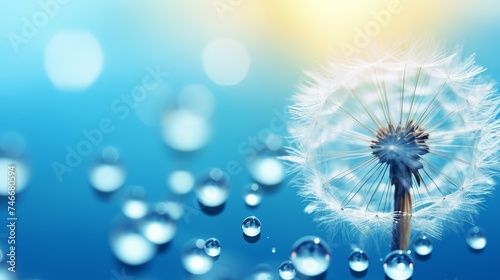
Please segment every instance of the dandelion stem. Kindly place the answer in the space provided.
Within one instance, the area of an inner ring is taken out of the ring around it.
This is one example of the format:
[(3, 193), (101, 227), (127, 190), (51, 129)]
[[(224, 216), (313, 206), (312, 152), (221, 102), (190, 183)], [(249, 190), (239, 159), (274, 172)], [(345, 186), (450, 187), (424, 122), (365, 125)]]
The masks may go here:
[(411, 225), (412, 205), (412, 200), (410, 190), (405, 188), (402, 183), (395, 183), (394, 202), (394, 213), (392, 235), (392, 250), (407, 250), (409, 242), (410, 236)]

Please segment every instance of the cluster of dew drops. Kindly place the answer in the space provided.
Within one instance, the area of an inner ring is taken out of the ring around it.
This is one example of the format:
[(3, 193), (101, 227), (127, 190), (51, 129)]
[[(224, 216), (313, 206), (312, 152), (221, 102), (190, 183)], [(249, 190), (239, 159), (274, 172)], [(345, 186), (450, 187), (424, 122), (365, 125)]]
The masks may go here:
[[(145, 189), (140, 186), (129, 186), (121, 200), (121, 211), (124, 217), (117, 222), (110, 234), (110, 245), (114, 256), (124, 264), (133, 266), (145, 264), (153, 259), (159, 247), (170, 242), (176, 235), (178, 220), (183, 217), (185, 209), (177, 201), (162, 201), (155, 204), (148, 202)], [(200, 104), (190, 103), (165, 113), (162, 119), (161, 132), (164, 142), (173, 149), (182, 152), (196, 151), (206, 145), (210, 137), (210, 109)], [(283, 137), (271, 133), (265, 141), (264, 148), (248, 163), (248, 170), (254, 181), (243, 187), (243, 201), (250, 207), (257, 207), (263, 199), (262, 186), (279, 185), (285, 179), (285, 167), (278, 157), (283, 154)], [(173, 170), (167, 176), (166, 181), (172, 193), (182, 196), (194, 192), (201, 207), (215, 208), (224, 204), (229, 196), (230, 188), (227, 174), (219, 168), (213, 168), (197, 180), (189, 170)], [(285, 260), (276, 268), (280, 278), (286, 280), (317, 276), (326, 272), (330, 263), (331, 251), (327, 243), (317, 236), (304, 236), (296, 241), (292, 246), (289, 260)], [(89, 170), (89, 181), (96, 190), (103, 193), (113, 193), (125, 185), (126, 173), (119, 151), (114, 147), (106, 147)], [(185, 243), (181, 252), (181, 260), (185, 270), (192, 275), (202, 275), (210, 271), (222, 252), (222, 244), (215, 236), (207, 239), (194, 238)], [(9, 164), (16, 164), (18, 169), (17, 192), (21, 192), (29, 181), (29, 166), (24, 151), (26, 141), (20, 134), (8, 132), (0, 136), (0, 169), (6, 170)], [(395, 251), (388, 254), (382, 264), (386, 275), (393, 279), (408, 279), (413, 273), (413, 261), (408, 252)], [(369, 266), (369, 258), (363, 250), (355, 247), (348, 257), (349, 268), (356, 273), (366, 272)], [(262, 224), (258, 217), (249, 216), (242, 220), (241, 226), (244, 236), (251, 240), (260, 236)], [(482, 250), (486, 245), (487, 239), (482, 229), (474, 227), (467, 232), (466, 241), (472, 250)], [(414, 241), (413, 248), (416, 255), (424, 257), (430, 255), (433, 248), (431, 240), (424, 235)], [(253, 279), (273, 279), (274, 273), (267, 269), (255, 269)], [(0, 186), (0, 195), (7, 195), (6, 186)], [(0, 176), (0, 182), (8, 182), (4, 171)], [(0, 261), (5, 257), (0, 248)], [(210, 100), (210, 96), (205, 96), (203, 100)]]

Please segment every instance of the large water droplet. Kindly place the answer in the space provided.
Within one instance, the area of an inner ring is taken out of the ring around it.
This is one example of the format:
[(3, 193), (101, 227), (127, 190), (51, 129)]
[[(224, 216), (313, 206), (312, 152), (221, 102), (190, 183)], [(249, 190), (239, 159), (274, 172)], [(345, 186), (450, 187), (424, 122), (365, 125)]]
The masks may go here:
[(470, 248), (474, 249), (475, 250), (480, 250), (484, 249), (487, 243), (487, 239), (485, 234), (483, 230), (481, 228), (477, 227), (473, 227), (467, 232), (466, 241)]
[(226, 202), (227, 198), (229, 194), (229, 181), (227, 176), (221, 169), (215, 168), (210, 171), (208, 175), (200, 181), (195, 190), (195, 192), (199, 202), (203, 205), (209, 207), (216, 207), (221, 205)]
[(348, 260), (349, 265), (350, 269), (356, 272), (362, 272), (366, 270), (369, 266), (369, 259), (365, 252), (364, 252), (360, 250), (356, 250), (349, 255)]
[(415, 253), (421, 256), (426, 256), (430, 254), (432, 252), (433, 248), (432, 242), (425, 236), (423, 236), (419, 238), (413, 243), (413, 246)]
[(205, 241), (201, 239), (189, 240), (185, 245), (183, 249), (181, 258), (183, 266), (188, 272), (192, 274), (199, 275), (207, 273), (212, 268), (213, 264), (213, 259), (206, 254), (204, 249)]
[(110, 241), (112, 251), (116, 258), (122, 262), (129, 265), (141, 265), (151, 260), (156, 253), (157, 247), (147, 239), (139, 232), (135, 223), (125, 222), (116, 227), (111, 234)]
[(205, 241), (204, 249), (207, 255), (211, 256), (212, 257), (216, 257), (220, 255), (222, 247), (220, 242), (218, 239), (214, 238), (210, 238)]
[(243, 198), (246, 204), (251, 207), (255, 207), (255, 206), (259, 205), (262, 199), (262, 191), (258, 184), (254, 183), (251, 184), (247, 185), (246, 185), (243, 190)]
[(170, 187), (170, 189), (173, 193), (181, 195), (186, 194), (190, 192), (194, 186), (195, 182), (195, 180), (193, 176), (190, 172), (183, 170), (179, 170), (172, 172), (168, 178), (167, 183)]
[(165, 114), (162, 119), (162, 137), (166, 144), (176, 150), (185, 152), (197, 150), (205, 146), (208, 142), (211, 134), (209, 122), (207, 118), (189, 110), (184, 110), (180, 110), (172, 111)]
[(248, 216), (250, 217), (245, 218), (242, 223), (242, 229), (244, 234), (249, 237), (254, 237), (260, 234), (261, 230), (261, 223), (259, 219), (257, 217), (253, 216)]
[(409, 254), (401, 250), (397, 250), (389, 253), (386, 257), (384, 261), (383, 267), (386, 275), (394, 280), (405, 280), (411, 277), (414, 269), (413, 260)]
[(302, 238), (301, 238), (294, 243), (291, 253), (290, 258), (297, 271), (306, 276), (316, 276), (325, 272), (329, 267), (331, 256), (329, 247), (323, 240), (318, 237), (312, 236), (307, 236)]
[(139, 227), (141, 232), (147, 239), (153, 243), (158, 245), (165, 244), (172, 240), (175, 235), (177, 227), (175, 220), (171, 218), (168, 214), (161, 214), (155, 211), (148, 214), (140, 223)]
[(283, 163), (273, 154), (264, 154), (258, 156), (249, 162), (249, 171), (251, 176), (259, 183), (266, 185), (276, 185), (282, 182), (285, 176), (285, 168)]
[(279, 267), (279, 276), (284, 280), (290, 280), (295, 278), (296, 274), (295, 267), (294, 267), (292, 262), (290, 261), (283, 261)]
[(145, 192), (143, 188), (139, 186), (134, 186), (130, 191), (128, 195), (124, 200), (122, 206), (122, 210), (125, 216), (132, 219), (139, 219), (145, 216), (148, 210), (148, 206), (145, 197)]

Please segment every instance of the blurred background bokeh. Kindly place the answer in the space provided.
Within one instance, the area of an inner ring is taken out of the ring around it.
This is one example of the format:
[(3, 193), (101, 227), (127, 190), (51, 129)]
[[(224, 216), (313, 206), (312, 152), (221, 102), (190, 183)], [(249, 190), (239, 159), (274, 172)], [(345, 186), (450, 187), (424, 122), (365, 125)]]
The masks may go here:
[[(370, 267), (365, 275), (350, 272), (347, 259), (354, 246), (360, 246), (358, 236), (345, 240), (340, 234), (333, 236), (314, 223), (283, 171), (284, 165), (274, 159), (283, 152), (287, 118), (285, 109), (303, 77), (303, 71), (316, 69), (330, 58), (357, 52), (370, 44), (397, 42), (400, 38), (430, 33), (450, 46), (461, 43), (466, 54), (477, 53), (476, 62), (487, 68), (486, 75), (500, 81), (500, 4), (497, 0), (457, 1), (362, 0), (358, 1), (322, 0), (245, 0), (127, 1), (29, 0), (31, 1), (0, 1), (0, 173), (12, 162), (17, 165), (18, 191), (16, 199), (16, 273), (8, 272), (6, 175), (1, 175), (0, 240), (0, 279), (194, 279), (254, 279), (255, 272), (269, 269), (276, 280), (279, 265), (290, 257), (292, 246), (297, 239), (309, 235), (319, 236), (327, 242), (332, 250), (330, 267), (324, 279), (383, 279), (382, 260), (389, 249), (383, 241), (372, 240), (365, 250), (370, 258)], [(466, 231), (474, 225), (464, 224), (462, 231), (445, 233), (443, 240), (433, 240), (434, 250), (428, 259), (415, 258), (415, 279), (500, 279), (500, 271), (496, 265), (500, 249), (498, 216), (500, 201), (497, 194), (489, 198), (475, 221), (489, 236), (486, 248), (480, 251), (470, 250), (465, 241)], [(216, 237), (222, 245), (221, 253), (207, 273), (198, 276), (188, 273), (181, 262), (188, 240)], [(243, 236), (242, 221), (253, 214), (263, 223), (257, 240)], [(204, 207), (198, 202), (193, 186), (210, 180), (222, 188), (213, 191), (194, 186), (199, 197), (206, 191), (216, 207)], [(148, 236), (148, 222), (165, 234)], [(227, 200), (220, 206), (212, 199), (223, 199), (227, 193)], [(122, 250), (120, 242), (134, 245)]]

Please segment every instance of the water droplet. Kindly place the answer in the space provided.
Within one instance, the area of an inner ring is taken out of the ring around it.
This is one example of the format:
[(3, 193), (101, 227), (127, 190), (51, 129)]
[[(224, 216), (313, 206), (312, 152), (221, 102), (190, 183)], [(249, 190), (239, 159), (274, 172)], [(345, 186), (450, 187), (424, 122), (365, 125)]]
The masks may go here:
[(145, 192), (143, 188), (139, 186), (136, 186), (130, 190), (130, 192), (124, 201), (122, 205), (122, 210), (125, 216), (132, 219), (139, 219), (145, 216), (148, 210), (148, 206), (145, 199)]
[(208, 119), (196, 113), (189, 110), (181, 110), (171, 111), (165, 114), (162, 119), (162, 135), (163, 139), (167, 145), (176, 150), (185, 152), (198, 150), (206, 145), (210, 139), (211, 131)]
[(419, 238), (413, 243), (413, 246), (415, 253), (421, 256), (426, 256), (430, 254), (432, 252), (433, 248), (432, 242), (425, 236), (423, 236)]
[(185, 244), (183, 249), (181, 258), (183, 266), (188, 272), (192, 274), (199, 275), (207, 273), (212, 268), (213, 264), (213, 259), (205, 253), (204, 244), (205, 246), (205, 241), (201, 239), (195, 239), (189, 241)]
[(266, 138), (265, 143), (268, 149), (269, 149), (272, 151), (277, 151), (281, 149), (283, 144), (283, 138), (279, 135), (275, 134), (271, 134), (267, 137)]
[(290, 280), (295, 278), (296, 274), (296, 270), (291, 261), (283, 261), (279, 267), (279, 276), (284, 280)]
[(129, 265), (141, 265), (151, 260), (156, 253), (157, 247), (142, 235), (138, 230), (136, 223), (128, 222), (124, 222), (116, 227), (111, 234), (110, 242), (112, 251), (116, 257), (118, 259), (122, 262)]
[(145, 218), (141, 220), (139, 228), (141, 232), (147, 239), (153, 243), (158, 245), (165, 244), (171, 241), (175, 235), (177, 228), (175, 220), (171, 218), (168, 214), (161, 214), (155, 211), (149, 213)]
[(229, 194), (229, 183), (227, 175), (221, 170), (216, 168), (210, 171), (208, 176), (201, 180), (197, 186), (195, 192), (199, 202), (203, 205), (209, 207), (216, 207), (221, 205), (226, 202), (227, 198)]
[(232, 39), (221, 39), (210, 42), (203, 50), (203, 65), (206, 75), (215, 83), (219, 85), (235, 85), (241, 82), (247, 75), (250, 64), (250, 57), (246, 48), (239, 41)]
[(182, 216), (184, 213), (184, 209), (182, 205), (180, 203), (171, 201), (166, 201), (168, 202), (161, 202), (156, 204), (155, 210), (160, 214), (168, 214), (171, 218), (175, 220), (179, 220)]
[(102, 192), (112, 192), (116, 190), (122, 186), (125, 180), (125, 171), (120, 166), (112, 164), (100, 164), (93, 167), (90, 172), (90, 182), (95, 189)]
[(192, 84), (184, 87), (178, 96), (178, 104), (180, 108), (192, 111), (206, 117), (211, 117), (214, 109), (214, 105), (215, 101), (212, 92), (206, 87), (202, 85), (196, 85)]
[(210, 238), (205, 241), (204, 248), (206, 254), (212, 257), (216, 257), (220, 255), (222, 247), (221, 248), (221, 244), (219, 240), (215, 238)]
[(413, 273), (414, 267), (413, 260), (410, 255), (405, 252), (400, 250), (396, 250), (389, 253), (386, 257), (384, 261), (383, 267), (386, 275), (394, 280), (405, 280), (411, 277)]
[(480, 250), (484, 249), (487, 243), (487, 239), (485, 234), (483, 230), (481, 228), (477, 227), (473, 227), (467, 232), (466, 241), (470, 248), (474, 249), (475, 250)]
[(70, 30), (62, 30), (53, 35), (46, 47), (44, 61), (46, 73), (54, 86), (62, 90), (79, 91), (87, 89), (98, 77), (101, 73), (104, 61), (104, 55), (101, 47), (94, 35), (86, 31)]
[(274, 246), (271, 250), (271, 251), (273, 254), (276, 253), (276, 249)]
[(104, 148), (102, 152), (102, 160), (109, 163), (117, 163), (120, 157), (119, 152), (116, 147), (111, 146), (107, 146), (109, 147)]
[(272, 280), (273, 278), (272, 268), (269, 265), (265, 264), (258, 264), (254, 269), (254, 271), (251, 279), (254, 280)]
[(243, 198), (246, 204), (251, 207), (255, 207), (255, 206), (259, 205), (262, 199), (262, 191), (258, 184), (254, 183), (251, 184), (247, 185), (246, 185), (243, 190)]
[(8, 184), (7, 170), (10, 165), (14, 165), (16, 173), (16, 186), (15, 190), (16, 194), (21, 192), (26, 187), (29, 180), (29, 169), (26, 163), (20, 159), (0, 157), (0, 170), (4, 170), (0, 172), (0, 195), (6, 196), (9, 193)]
[(186, 194), (190, 192), (194, 186), (195, 182), (195, 180), (193, 176), (190, 172), (183, 170), (179, 170), (172, 172), (168, 178), (167, 182), (170, 187), (170, 189), (173, 193), (181, 195)]
[(305, 236), (296, 241), (293, 246), (290, 257), (293, 264), (297, 271), (306, 276), (316, 276), (325, 272), (329, 267), (331, 256), (329, 246), (324, 241), (317, 237), (313, 236)]
[(260, 234), (261, 230), (261, 223), (259, 219), (257, 217), (253, 216), (249, 216), (243, 220), (242, 227), (243, 232), (246, 236), (250, 237), (254, 237)]
[(362, 272), (366, 270), (369, 266), (369, 259), (365, 252), (364, 252), (360, 250), (356, 250), (349, 255), (348, 260), (349, 265), (350, 269), (356, 272)]
[(266, 185), (276, 185), (282, 182), (285, 176), (285, 168), (283, 162), (278, 159), (273, 153), (269, 155), (262, 155), (258, 156), (252, 160), (249, 164), (249, 171), (251, 176), (259, 183)]

